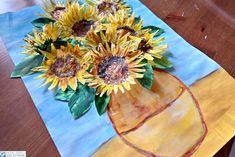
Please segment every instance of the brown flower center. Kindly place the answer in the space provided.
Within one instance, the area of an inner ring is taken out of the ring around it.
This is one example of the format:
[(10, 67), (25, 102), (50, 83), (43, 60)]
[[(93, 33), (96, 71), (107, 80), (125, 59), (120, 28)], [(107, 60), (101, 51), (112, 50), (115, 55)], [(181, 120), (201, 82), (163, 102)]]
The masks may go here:
[(115, 11), (118, 11), (118, 8), (116, 4), (108, 2), (103, 2), (97, 6), (97, 8), (99, 11), (99, 13), (108, 14), (114, 14)]
[(56, 75), (58, 77), (63, 78), (68, 77), (72, 77), (76, 75), (77, 71), (79, 71), (81, 67), (80, 68), (80, 64), (77, 62), (76, 58), (70, 55), (67, 55), (67, 56), (63, 58), (61, 57), (62, 58), (57, 58), (55, 62), (51, 65), (50, 69), (52, 74)]
[(91, 27), (94, 23), (95, 22), (91, 20), (89, 21), (85, 20), (81, 20), (81, 21), (75, 23), (72, 28), (73, 32), (74, 37), (75, 36), (82, 37), (86, 36), (88, 31), (89, 31)]
[(61, 17), (62, 13), (63, 13), (67, 10), (66, 9), (65, 7), (56, 7), (52, 13), (54, 18), (57, 20)]
[(146, 52), (151, 49), (153, 48), (147, 43), (148, 41), (144, 39), (143, 38), (139, 44), (138, 49), (142, 51), (142, 52)]
[(115, 85), (119, 84), (123, 82), (128, 78), (129, 74), (128, 70), (128, 66), (124, 58), (120, 57), (112, 56), (114, 57), (106, 58), (104, 59), (102, 63), (98, 66), (98, 73), (99, 77), (103, 79), (105, 83), (112, 84), (110, 85)]
[(131, 28), (127, 26), (122, 27), (118, 28), (119, 31), (121, 31), (122, 35), (123, 36), (127, 34), (128, 33), (130, 33), (130, 35), (135, 36), (136, 36), (136, 31)]

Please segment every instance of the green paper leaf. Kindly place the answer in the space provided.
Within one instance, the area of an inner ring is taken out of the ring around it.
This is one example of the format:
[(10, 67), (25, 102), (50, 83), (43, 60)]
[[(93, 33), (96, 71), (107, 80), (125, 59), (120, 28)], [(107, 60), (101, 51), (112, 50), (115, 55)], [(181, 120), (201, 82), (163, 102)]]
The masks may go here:
[(76, 92), (69, 87), (63, 92), (61, 89), (58, 90), (55, 96), (56, 101), (57, 100), (69, 102), (69, 101), (74, 94)]
[(155, 64), (154, 68), (155, 66), (155, 68), (164, 69), (168, 69), (173, 67), (173, 64), (165, 57), (160, 58), (162, 59), (156, 58), (153, 60)]
[(44, 57), (41, 55), (32, 55), (28, 56), (21, 62), (14, 67), (14, 69), (11, 74), (11, 78), (16, 78), (20, 77), (34, 73), (34, 72), (30, 70), (41, 65), (43, 61)]
[(152, 87), (154, 76), (153, 70), (151, 65), (150, 64), (146, 64), (145, 67), (146, 71), (144, 73), (144, 77), (142, 78), (137, 79), (142, 86), (148, 89), (151, 89)]
[(53, 41), (54, 46), (58, 49), (61, 47), (59, 46), (67, 46), (67, 41), (66, 41), (60, 39), (56, 40), (54, 43)]
[[(53, 40), (49, 39), (47, 40), (42, 44), (38, 46), (34, 46), (38, 49), (44, 51), (50, 52), (51, 48), (51, 45), (52, 41)], [(39, 52), (40, 52), (40, 51), (39, 50)]]
[(96, 108), (100, 116), (104, 113), (105, 113), (105, 112), (110, 100), (110, 96), (107, 96), (106, 94), (101, 97), (98, 95), (95, 96), (95, 100)]
[(36, 19), (31, 22), (34, 26), (38, 28), (42, 28), (45, 24), (48, 24), (52, 22), (56, 22), (55, 21), (48, 18), (40, 18)]
[(85, 4), (81, 1), (78, 1), (76, 2), (80, 5), (81, 5)]
[[(149, 29), (150, 30), (149, 33), (156, 33), (154, 37), (160, 36), (162, 33), (164, 33), (164, 30), (163, 29), (155, 26), (146, 26), (142, 28), (143, 31), (144, 29)], [(157, 32), (157, 33), (156, 32)]]
[(69, 101), (68, 106), (69, 104), (70, 111), (74, 118), (75, 119), (77, 119), (84, 115), (87, 111), (88, 112), (91, 107), (93, 102), (95, 98), (95, 90), (93, 88), (89, 88), (87, 85), (83, 85), (79, 83), (79, 87), (78, 88), (74, 94)]
[(126, 5), (126, 9), (127, 7), (129, 9), (128, 14), (129, 12), (129, 15), (133, 14), (133, 7), (130, 5)]
[(61, 40), (62, 39), (57, 39), (57, 40), (53, 42), (52, 39), (49, 39), (47, 40), (42, 44), (38, 46), (34, 46), (36, 47), (38, 51), (36, 52), (41, 53), (39, 50), (50, 52), (51, 50), (51, 44), (53, 43), (57, 50), (58, 49), (59, 49), (61, 45), (63, 46), (67, 46), (67, 41)]
[(83, 46), (82, 43), (75, 39), (71, 39), (69, 42), (74, 46), (79, 45), (79, 46)]
[(136, 17), (135, 16), (134, 23), (136, 24), (140, 22), (141, 18), (140, 16)]
[(28, 36), (26, 35), (30, 35), (34, 37), (34, 34), (32, 30), (31, 32), (28, 32), (27, 34), (26, 33), (24, 37), (28, 38)]

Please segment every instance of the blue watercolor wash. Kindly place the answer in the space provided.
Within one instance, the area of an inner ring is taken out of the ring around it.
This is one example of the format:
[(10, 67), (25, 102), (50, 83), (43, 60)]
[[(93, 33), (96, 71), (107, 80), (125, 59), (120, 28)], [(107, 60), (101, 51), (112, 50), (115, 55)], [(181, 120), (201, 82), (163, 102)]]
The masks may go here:
[[(47, 91), (45, 87), (39, 88), (43, 81), (34, 78), (39, 74), (32, 74), (34, 75), (24, 77), (23, 80), (45, 124), (62, 157), (86, 157), (91, 155), (98, 149), (100, 145), (116, 135), (107, 115), (99, 116), (94, 105), (89, 112), (78, 120), (74, 120), (71, 115), (68, 107), (66, 103), (55, 100), (53, 96), (56, 92), (52, 91)], [(174, 56), (169, 58), (174, 63), (174, 70), (169, 71), (180, 79), (188, 86), (189, 86), (197, 80), (206, 76), (220, 67), (220, 66), (200, 51), (189, 44), (168, 26), (156, 16), (140, 2), (136, 0), (127, 0), (128, 3), (132, 5), (137, 16), (141, 16), (145, 20), (143, 25), (154, 25), (164, 29), (165, 33), (162, 35), (166, 38), (165, 42), (169, 45), (169, 50)], [(7, 13), (0, 15), (0, 22), (1, 24), (0, 35), (12, 59), (15, 64), (19, 63), (24, 56), (24, 55), (18, 53), (24, 50), (20, 47), (25, 44), (22, 39), (33, 27), (30, 22), (37, 18), (36, 14), (41, 13), (41, 9), (37, 6), (33, 6), (13, 13)]]

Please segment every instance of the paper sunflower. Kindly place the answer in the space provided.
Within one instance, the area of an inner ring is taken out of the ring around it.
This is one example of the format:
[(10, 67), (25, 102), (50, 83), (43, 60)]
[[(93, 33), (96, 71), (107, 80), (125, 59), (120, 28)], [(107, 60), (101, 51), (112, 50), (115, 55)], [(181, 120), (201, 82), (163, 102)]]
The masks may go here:
[(114, 15), (109, 15), (106, 21), (107, 21), (107, 24), (100, 25), (105, 28), (102, 29), (107, 29), (109, 27), (117, 27), (119, 33), (123, 33), (121, 34), (124, 35), (127, 33), (130, 33), (130, 35), (135, 36), (139, 36), (145, 32), (147, 32), (142, 30), (141, 29), (143, 24), (143, 20), (141, 18), (140, 20), (136, 22), (135, 20), (135, 16), (134, 14), (130, 15), (123, 10), (121, 10), (117, 12), (116, 11)]
[(102, 18), (105, 18), (106, 17), (110, 14), (114, 14), (116, 12), (120, 10), (124, 10), (125, 12), (130, 13), (131, 11), (131, 7), (127, 5), (126, 4), (123, 0), (97, 0), (93, 1), (89, 0), (85, 0), (88, 4), (98, 10), (98, 16)]
[[(118, 37), (117, 39), (119, 44), (110, 43), (106, 37), (105, 44), (100, 43), (97, 48), (92, 48), (88, 51), (92, 52), (93, 62), (93, 66), (92, 71), (93, 77), (88, 81), (88, 85), (91, 87), (97, 88), (97, 92), (101, 97), (105, 94), (110, 95), (114, 91), (115, 94), (119, 90), (124, 94), (125, 90), (130, 90), (130, 85), (135, 83), (135, 78), (143, 78), (143, 72), (146, 70), (142, 68), (145, 64), (141, 64), (142, 58), (137, 58), (141, 55), (141, 51), (134, 51), (136, 48), (136, 42), (131, 40), (127, 40), (127, 34), (123, 37)], [(132, 55), (129, 53), (132, 52)]]
[[(130, 34), (131, 33), (128, 33), (123, 36), (122, 34), (118, 33), (117, 27), (115, 27), (109, 26), (111, 27), (106, 27), (108, 28), (99, 32), (98, 33), (93, 30), (95, 29), (92, 29), (88, 32), (85, 43), (87, 47), (97, 48), (101, 42), (104, 46), (108, 40), (109, 43), (117, 44), (115, 45), (123, 44), (124, 41), (125, 43), (127, 39)], [(140, 39), (139, 39), (135, 41), (138, 43)], [(138, 48), (138, 45), (137, 46)]]
[(56, 24), (55, 23), (51, 23), (44, 26), (43, 25), (43, 30), (44, 31), (40, 32), (36, 30), (33, 30), (33, 34), (27, 34), (27, 37), (23, 40), (28, 44), (25, 46), (21, 46), (26, 49), (26, 51), (22, 53), (31, 54), (36, 54), (40, 53), (40, 50), (46, 50), (48, 46), (50, 46), (51, 43), (56, 41), (57, 39), (61, 37), (61, 31), (60, 27)]
[[(145, 57), (148, 61), (152, 61), (154, 58), (158, 58), (161, 59), (163, 55), (163, 54), (167, 48), (167, 45), (165, 44), (161, 44), (164, 39), (164, 37), (159, 37), (161, 38), (154, 39), (154, 32), (153, 34), (149, 33), (145, 33), (143, 37), (141, 39), (138, 46), (138, 50), (142, 51), (143, 53), (144, 59)], [(137, 38), (136, 40), (138, 40)]]
[(66, 47), (62, 46), (61, 47), (60, 49), (56, 49), (53, 44), (50, 53), (45, 51), (42, 52), (45, 57), (47, 58), (44, 62), (42, 66), (37, 67), (32, 70), (35, 71), (40, 71), (44, 73), (37, 78), (46, 78), (46, 80), (44, 84), (43, 85), (50, 83), (49, 89), (53, 89), (54, 88), (58, 85), (64, 92), (69, 85), (75, 91), (78, 85), (77, 82), (78, 81), (85, 85), (86, 79), (90, 74), (85, 70), (87, 70), (89, 66), (87, 64), (89, 60), (89, 54), (81, 52), (79, 46), (72, 47), (72, 45), (68, 43)]
[(96, 27), (98, 19), (96, 10), (93, 7), (85, 5), (79, 5), (79, 4), (75, 2), (71, 4), (71, 5), (63, 16), (63, 17), (59, 19), (59, 23), (60, 23), (64, 31), (66, 36), (69, 38), (75, 38), (79, 40), (80, 41), (84, 40), (84, 38), (92, 27)]
[(54, 0), (42, 0), (43, 4), (44, 5), (40, 7), (44, 10), (45, 14), (39, 14), (40, 16), (51, 19), (57, 21), (63, 14), (64, 13), (65, 13), (68, 6), (69, 4), (70, 6), (70, 0), (67, 0), (67, 4), (64, 3), (59, 1), (55, 2)]

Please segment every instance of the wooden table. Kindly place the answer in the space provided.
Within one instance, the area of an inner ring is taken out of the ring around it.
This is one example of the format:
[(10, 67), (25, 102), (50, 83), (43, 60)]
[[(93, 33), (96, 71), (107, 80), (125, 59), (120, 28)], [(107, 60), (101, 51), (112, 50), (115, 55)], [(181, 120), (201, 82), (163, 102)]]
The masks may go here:
[[(210, 57), (215, 60), (235, 78), (235, 1), (233, 0), (149, 0), (142, 0), (156, 15), (162, 19), (169, 25), (188, 42), (202, 51)], [(2, 41), (0, 39), (0, 97), (0, 150), (23, 150), (27, 151), (27, 156), (36, 156), (40, 157), (55, 156), (60, 156), (53, 142), (34, 105), (31, 98), (26, 89), (23, 83), (20, 79), (10, 79), (10, 74), (13, 68), (13, 64)], [(27, 6), (33, 5), (36, 3), (32, 0), (1, 0), (0, 5), (0, 13), (8, 11), (14, 11)], [(227, 157), (233, 141), (229, 141), (215, 156), (218, 157)]]

